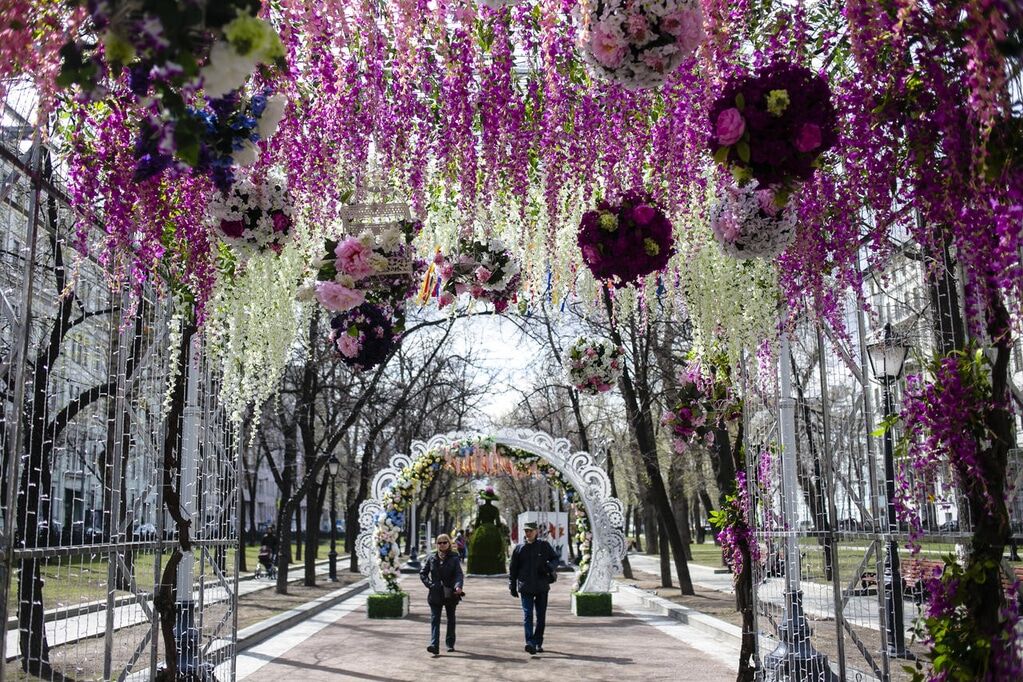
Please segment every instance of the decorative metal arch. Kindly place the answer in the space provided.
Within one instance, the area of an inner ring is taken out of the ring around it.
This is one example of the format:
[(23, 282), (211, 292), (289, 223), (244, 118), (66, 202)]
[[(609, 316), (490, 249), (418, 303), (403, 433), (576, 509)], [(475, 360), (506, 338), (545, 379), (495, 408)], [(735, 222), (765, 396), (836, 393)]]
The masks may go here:
[(380, 556), (373, 535), (379, 517), (384, 511), (382, 500), (385, 492), (393, 486), (405, 468), (430, 451), (447, 447), (466, 438), (489, 436), (498, 444), (537, 455), (547, 461), (571, 483), (582, 499), (589, 519), (592, 533), (590, 566), (586, 581), (580, 588), (580, 592), (608, 592), (615, 575), (621, 570), (621, 561), (626, 553), (623, 506), (619, 499), (611, 495), (610, 481), (605, 471), (597, 465), (590, 453), (581, 451), (572, 452), (570, 442), (564, 438), (555, 438), (546, 433), (522, 429), (509, 429), (490, 434), (474, 432), (455, 432), (434, 436), (427, 442), (413, 440), (409, 454), (398, 453), (392, 456), (388, 466), (377, 473), (372, 482), (369, 498), (360, 505), (359, 515), (360, 531), (356, 545), (361, 572), (369, 578), (372, 590), (383, 593), (388, 589), (380, 570)]

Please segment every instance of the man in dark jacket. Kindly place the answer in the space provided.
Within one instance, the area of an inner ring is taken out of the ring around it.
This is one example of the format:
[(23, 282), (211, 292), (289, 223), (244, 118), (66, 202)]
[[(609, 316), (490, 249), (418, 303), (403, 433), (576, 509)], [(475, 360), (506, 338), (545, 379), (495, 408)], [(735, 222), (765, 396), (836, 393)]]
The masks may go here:
[(440, 622), (442, 607), (446, 612), (447, 619), (446, 632), (446, 644), (448, 652), (453, 652), (455, 645), (455, 630), (456, 622), (455, 609), (463, 594), (463, 574), (459, 558), (448, 535), (442, 534), (436, 538), (437, 551), (430, 555), (420, 571), (421, 580), (428, 589), (428, 603), (431, 609), (431, 642), (427, 649), (430, 653), (437, 655), (439, 651), (439, 638)]
[(520, 598), (523, 612), (523, 621), (525, 633), (525, 651), (532, 655), (543, 651), (546, 610), (550, 585), (556, 578), (556, 570), (559, 563), (559, 557), (552, 547), (545, 541), (537, 539), (537, 523), (524, 523), (525, 542), (516, 546), (512, 554), (509, 573), (511, 596)]

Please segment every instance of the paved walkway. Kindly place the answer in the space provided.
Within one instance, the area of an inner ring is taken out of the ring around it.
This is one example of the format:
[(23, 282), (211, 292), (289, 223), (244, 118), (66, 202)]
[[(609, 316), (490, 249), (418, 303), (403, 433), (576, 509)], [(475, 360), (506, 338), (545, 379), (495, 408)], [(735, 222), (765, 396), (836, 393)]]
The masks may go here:
[[(468, 597), (458, 608), (457, 652), (434, 657), (425, 651), (429, 632), (429, 613), (424, 590), (412, 576), (403, 583), (412, 596), (410, 617), (399, 620), (369, 620), (365, 613), (363, 594), (239, 656), (238, 678), (252, 681), (309, 680), (420, 680), (431, 673), (463, 680), (512, 680), (563, 679), (602, 680), (698, 680), (702, 682), (731, 682), (735, 676), (735, 655), (676, 622), (645, 612), (637, 600), (622, 593), (615, 593), (615, 616), (604, 618), (582, 618), (571, 615), (569, 596), (572, 575), (566, 574), (552, 587), (544, 653), (533, 657), (525, 653), (519, 603), (508, 594), (506, 579), (469, 579), (465, 585)], [(687, 645), (690, 640), (703, 651)]]

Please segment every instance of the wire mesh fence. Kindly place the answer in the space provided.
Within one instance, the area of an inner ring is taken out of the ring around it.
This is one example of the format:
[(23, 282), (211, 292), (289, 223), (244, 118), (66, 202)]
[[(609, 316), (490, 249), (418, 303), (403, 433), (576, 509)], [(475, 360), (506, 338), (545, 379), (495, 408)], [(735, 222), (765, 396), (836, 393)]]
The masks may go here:
[[(109, 265), (84, 254), (80, 241), (97, 242), (103, 238), (101, 229), (77, 235), (55, 147), (60, 141), (33, 125), (35, 100), (31, 90), (14, 83), (6, 87), (0, 129), (0, 385), (3, 395), (0, 440), (3, 470), (0, 523), (3, 550), (0, 610), (6, 628), (0, 658), (1, 679), (150, 679), (166, 661), (166, 637), (175, 638), (178, 668), (200, 678), (231, 678), (235, 637), (237, 462), (225, 411), (218, 403), (217, 379), (203, 362), (197, 341), (185, 372), (175, 371), (175, 323), (169, 301), (150, 287), (131, 294), (117, 284)], [(164, 500), (169, 490), (180, 498), (180, 514), (190, 523), (191, 551), (183, 553), (175, 571), (165, 575), (181, 544)], [(188, 385), (184, 410), (173, 411), (171, 387), (177, 376)], [(160, 595), (170, 595), (171, 603), (161, 608)]]

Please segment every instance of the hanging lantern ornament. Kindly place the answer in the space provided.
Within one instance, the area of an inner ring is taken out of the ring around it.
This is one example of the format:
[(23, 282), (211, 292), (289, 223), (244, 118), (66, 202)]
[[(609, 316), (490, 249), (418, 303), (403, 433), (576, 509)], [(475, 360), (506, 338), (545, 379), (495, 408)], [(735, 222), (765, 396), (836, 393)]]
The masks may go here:
[(657, 87), (687, 59), (691, 57), (705, 38), (701, 8), (699, 0), (582, 0), (580, 18), (579, 47), (584, 59), (596, 77), (615, 82), (631, 90)]
[(771, 259), (778, 255), (792, 243), (796, 233), (796, 212), (791, 207), (791, 200), (783, 206), (778, 205), (778, 195), (772, 189), (755, 189), (751, 183), (744, 186), (729, 185), (721, 192), (711, 211), (711, 228), (716, 240), (725, 254), (738, 259), (758, 258)]

